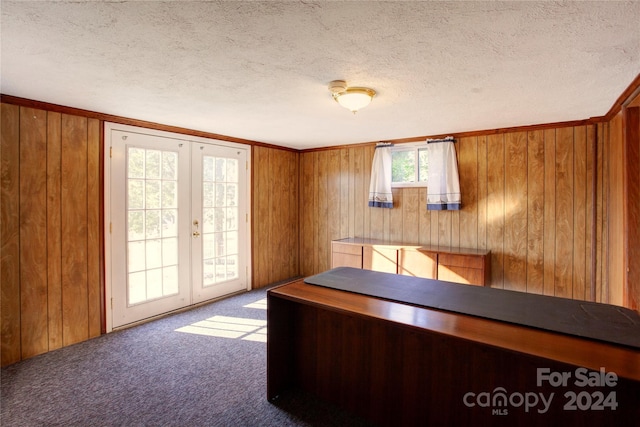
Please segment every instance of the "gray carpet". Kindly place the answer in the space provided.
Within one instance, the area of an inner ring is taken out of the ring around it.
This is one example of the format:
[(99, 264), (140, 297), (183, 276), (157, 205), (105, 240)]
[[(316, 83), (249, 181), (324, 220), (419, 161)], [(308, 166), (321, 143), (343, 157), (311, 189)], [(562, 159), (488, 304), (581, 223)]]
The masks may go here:
[[(204, 306), (38, 356), (1, 369), (1, 388), (0, 425), (7, 426), (365, 426), (363, 421), (302, 392), (292, 392), (281, 396), (274, 405), (266, 400), (266, 343), (251, 339), (264, 337), (265, 331), (259, 324), (266, 322), (266, 306), (259, 308), (245, 306), (260, 300), (265, 303), (266, 289), (249, 292)], [(222, 331), (233, 333), (234, 338), (213, 336)], [(177, 331), (186, 327), (192, 332)]]

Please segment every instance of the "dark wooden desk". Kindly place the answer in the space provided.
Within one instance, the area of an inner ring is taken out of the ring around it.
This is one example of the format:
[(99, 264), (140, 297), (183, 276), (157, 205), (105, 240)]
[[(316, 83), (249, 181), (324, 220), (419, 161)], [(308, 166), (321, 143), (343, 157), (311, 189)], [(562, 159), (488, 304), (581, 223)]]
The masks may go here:
[[(379, 425), (407, 426), (468, 425), (630, 425), (640, 420), (640, 350), (464, 315), (417, 307), (307, 284), (298, 281), (268, 291), (268, 399), (275, 399), (285, 388), (298, 387), (316, 394), (319, 398), (339, 405)], [(591, 371), (576, 371), (581, 366), (598, 372), (602, 368), (619, 376), (614, 385), (590, 386), (576, 384), (582, 374), (597, 375)], [(616, 410), (606, 404), (600, 411), (592, 407), (599, 398), (599, 392), (605, 398), (615, 395)], [(566, 385), (550, 383), (562, 376), (568, 376)], [(552, 396), (545, 412), (541, 398), (548, 399)], [(501, 395), (507, 397), (506, 405), (502, 405)], [(538, 376), (546, 378), (538, 385)], [(534, 394), (539, 401), (533, 406)], [(572, 395), (578, 398), (572, 406)], [(528, 409), (524, 399), (531, 400)]]

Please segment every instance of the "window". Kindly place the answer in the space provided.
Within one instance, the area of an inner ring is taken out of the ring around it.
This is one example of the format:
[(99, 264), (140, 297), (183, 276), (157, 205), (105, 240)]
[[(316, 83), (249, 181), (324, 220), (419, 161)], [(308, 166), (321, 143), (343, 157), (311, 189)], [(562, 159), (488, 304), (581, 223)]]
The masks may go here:
[(392, 187), (426, 187), (428, 176), (428, 156), (426, 143), (421, 143), (417, 144), (404, 144), (392, 147)]

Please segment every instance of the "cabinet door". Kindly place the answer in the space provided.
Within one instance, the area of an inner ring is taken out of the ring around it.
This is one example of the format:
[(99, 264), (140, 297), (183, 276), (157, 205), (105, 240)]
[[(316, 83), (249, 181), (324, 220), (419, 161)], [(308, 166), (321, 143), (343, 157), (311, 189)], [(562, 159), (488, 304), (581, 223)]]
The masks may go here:
[(347, 244), (343, 244), (334, 242), (332, 245), (332, 268), (341, 267), (345, 267), (362, 268), (362, 246)]
[(333, 252), (332, 257), (332, 268), (341, 267), (351, 267), (361, 269), (362, 267), (362, 256), (350, 254), (340, 253)]
[(430, 252), (413, 249), (409, 249), (403, 248), (398, 251), (398, 274), (431, 279), (437, 279), (437, 264), (438, 254), (434, 252)]
[(482, 256), (467, 255), (461, 254), (439, 254), (438, 261), (438, 280), (448, 281), (460, 283), (484, 286), (485, 283), (484, 260)]
[(398, 270), (397, 266), (398, 254), (398, 249), (381, 246), (363, 246), (363, 268), (366, 269), (376, 271), (396, 274)]

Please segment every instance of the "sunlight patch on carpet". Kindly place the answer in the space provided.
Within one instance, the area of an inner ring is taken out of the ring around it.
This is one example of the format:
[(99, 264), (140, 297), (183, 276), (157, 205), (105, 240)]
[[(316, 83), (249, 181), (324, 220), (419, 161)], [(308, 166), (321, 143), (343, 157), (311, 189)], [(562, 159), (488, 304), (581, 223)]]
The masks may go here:
[(243, 306), (243, 307), (248, 308), (254, 308), (267, 310), (267, 300), (268, 299), (264, 298), (249, 304)]
[(175, 330), (177, 332), (181, 332), (208, 336), (262, 342), (266, 342), (267, 335), (266, 320), (224, 316), (214, 316), (205, 320), (199, 321)]

